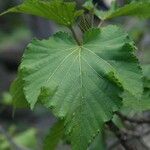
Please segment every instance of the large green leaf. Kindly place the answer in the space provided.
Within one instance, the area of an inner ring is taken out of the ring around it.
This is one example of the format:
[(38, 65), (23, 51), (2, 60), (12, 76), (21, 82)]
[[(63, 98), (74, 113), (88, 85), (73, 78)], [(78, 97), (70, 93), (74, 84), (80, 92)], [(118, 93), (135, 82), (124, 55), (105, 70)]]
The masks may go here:
[(79, 16), (83, 13), (81, 10), (77, 11), (75, 7), (76, 7), (76, 4), (73, 2), (63, 2), (63, 0), (53, 0), (49, 2), (44, 1), (40, 0), (28, 0), (24, 2), (24, 3), (12, 8), (1, 14), (0, 15), (3, 15), (7, 13), (13, 13), (11, 12), (20, 13), (24, 13), (39, 16), (48, 19), (52, 20), (62, 25), (69, 26), (73, 24), (78, 16)]
[(48, 134), (45, 139), (44, 144), (44, 148), (42, 149), (47, 150), (55, 150), (57, 147), (57, 145), (64, 134), (64, 122), (60, 120), (61, 121), (56, 122), (54, 125), (50, 130)]
[(147, 1), (134, 2), (126, 5), (120, 8), (116, 9), (112, 9), (109, 11), (103, 12), (105, 11), (100, 11), (96, 9), (95, 12), (95, 13), (100, 19), (105, 20), (118, 17), (123, 16), (134, 16), (142, 18), (150, 18), (150, 2), (149, 0)]
[(125, 33), (119, 28), (115, 26), (108, 26), (101, 29), (92, 29), (85, 33), (82, 46), (78, 46), (71, 36), (65, 33), (60, 32), (49, 39), (40, 41), (38, 40), (33, 40), (28, 46), (25, 52), (20, 68), (22, 72), (24, 84), (24, 92), (27, 100), (30, 104), (32, 109), (37, 102), (39, 100), (48, 107), (52, 108), (55, 115), (61, 118), (65, 118), (66, 134), (70, 135), (71, 142), (75, 150), (86, 149), (88, 145), (101, 129), (101, 126), (112, 117), (114, 111), (118, 110), (121, 105), (121, 99), (119, 96), (123, 89), (128, 91), (133, 95), (137, 97), (142, 94), (142, 79), (141, 81), (142, 74), (138, 64), (137, 60), (133, 54), (134, 47), (127, 34)]

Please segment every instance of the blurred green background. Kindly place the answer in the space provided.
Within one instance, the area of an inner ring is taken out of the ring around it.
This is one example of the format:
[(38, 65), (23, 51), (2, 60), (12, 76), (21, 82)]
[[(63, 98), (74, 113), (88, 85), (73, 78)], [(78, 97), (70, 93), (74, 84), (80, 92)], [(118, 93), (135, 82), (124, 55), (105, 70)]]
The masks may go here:
[[(26, 109), (17, 109), (17, 110), (12, 107), (11, 95), (9, 93), (9, 89), (11, 82), (15, 79), (18, 67), (25, 47), (30, 42), (33, 37), (36, 37), (40, 39), (47, 38), (53, 34), (53, 33), (58, 30), (62, 28), (57, 26), (52, 22), (37, 17), (20, 14), (9, 14), (0, 18), (0, 150), (42, 150), (42, 144), (44, 137), (48, 130), (52, 125), (55, 121), (55, 119), (48, 109), (39, 106), (33, 111)], [(128, 32), (135, 42), (138, 48), (136, 54), (139, 58), (140, 62), (145, 70), (145, 74), (146, 72), (149, 77), (150, 63), (150, 20), (140, 20), (136, 18), (122, 17), (105, 23), (106, 26), (107, 23), (116, 24), (123, 27)], [(1, 12), (19, 3), (21, 0), (0, 0), (0, 12)], [(97, 1), (101, 8), (105, 9), (109, 9), (111, 0), (103, 0)], [(130, 2), (132, 0), (118, 0), (118, 4), (122, 5)], [(70, 149), (67, 147), (63, 147), (61, 146), (57, 149)]]

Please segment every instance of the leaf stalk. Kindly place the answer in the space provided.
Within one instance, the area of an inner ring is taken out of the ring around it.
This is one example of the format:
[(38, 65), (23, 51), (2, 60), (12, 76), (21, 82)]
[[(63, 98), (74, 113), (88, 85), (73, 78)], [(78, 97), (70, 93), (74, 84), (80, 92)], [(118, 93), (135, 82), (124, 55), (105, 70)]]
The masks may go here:
[(71, 25), (69, 28), (70, 29), (75, 40), (80, 47), (81, 45), (81, 43), (78, 38), (75, 32), (75, 31)]

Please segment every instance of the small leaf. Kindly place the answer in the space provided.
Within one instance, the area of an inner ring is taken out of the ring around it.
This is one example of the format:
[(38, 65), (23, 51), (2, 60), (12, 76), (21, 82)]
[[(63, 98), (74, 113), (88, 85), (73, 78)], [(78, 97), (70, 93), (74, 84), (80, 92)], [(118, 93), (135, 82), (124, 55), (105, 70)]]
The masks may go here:
[(86, 3), (82, 4), (84, 5), (82, 6), (88, 10), (90, 10), (94, 9), (94, 5), (92, 1), (93, 0), (88, 0), (84, 2)]
[(121, 129), (124, 128), (125, 128), (125, 126), (122, 120), (115, 114), (112, 119), (112, 121), (117, 127)]
[(56, 22), (59, 24), (63, 25), (68, 26), (72, 25), (74, 23), (78, 16), (79, 16), (84, 12), (81, 10), (76, 11), (76, 4), (73, 2), (63, 2), (63, 0), (53, 0), (49, 2), (44, 1), (40, 0), (28, 0), (24, 2), (24, 3), (12, 8), (11, 8), (5, 12), (1, 14), (0, 15), (3, 15), (7, 13), (14, 13), (12, 12), (18, 13), (22, 13), (34, 15), (38, 16), (55, 21)]
[(4, 105), (8, 106), (12, 105), (12, 97), (9, 92), (4, 92), (2, 95), (1, 102), (0, 103), (2, 103)]
[(29, 107), (29, 105), (26, 99), (25, 100), (25, 96), (23, 90), (23, 81), (21, 77), (21, 73), (18, 73), (18, 76), (13, 82), (10, 89), (10, 93), (12, 97), (12, 102), (14, 107), (17, 108), (22, 108)]
[(56, 122), (52, 128), (50, 130), (44, 141), (44, 146), (43, 150), (55, 150), (57, 146), (57, 145), (64, 134), (64, 121), (60, 120), (61, 121)]
[(143, 18), (150, 18), (150, 1), (144, 1), (146, 2), (141, 1), (139, 2), (134, 2), (126, 5), (120, 8), (108, 11), (104, 11), (106, 12), (97, 10), (96, 9), (95, 14), (96, 16), (103, 20), (106, 20), (122, 16), (133, 16)]
[(36, 138), (37, 133), (36, 129), (32, 128), (29, 129), (19, 134), (14, 137), (14, 142), (21, 147), (23, 147), (23, 149), (28, 149), (26, 148), (35, 149), (37, 148), (37, 141), (38, 143), (37, 136)]
[[(19, 150), (22, 149), (27, 150), (31, 149), (29, 150), (37, 149), (37, 144), (38, 140), (36, 136), (37, 132), (36, 129), (32, 128), (29, 128), (29, 129), (20, 133), (18, 133), (11, 135), (13, 141), (17, 146)], [(0, 149), (3, 150), (10, 150), (12, 149), (12, 145), (11, 144), (6, 137), (6, 140), (5, 137), (3, 137), (0, 133)]]

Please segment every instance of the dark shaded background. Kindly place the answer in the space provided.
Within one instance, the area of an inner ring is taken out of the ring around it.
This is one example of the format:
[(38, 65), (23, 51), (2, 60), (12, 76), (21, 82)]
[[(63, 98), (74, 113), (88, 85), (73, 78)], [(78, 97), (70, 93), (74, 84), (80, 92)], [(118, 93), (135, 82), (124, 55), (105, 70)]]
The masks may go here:
[[(50, 111), (40, 106), (39, 106), (32, 112), (26, 109), (14, 110), (11, 105), (11, 97), (9, 93), (9, 88), (11, 83), (14, 79), (16, 77), (17, 69), (21, 59), (21, 57), (26, 46), (31, 40), (34, 36), (40, 39), (49, 37), (56, 31), (62, 28), (57, 26), (52, 22), (44, 20), (38, 17), (16, 14), (9, 14), (0, 18), (0, 150), (9, 150), (13, 147), (13, 143), (16, 143), (21, 146), (22, 150), (42, 150), (42, 143), (44, 135), (46, 134), (49, 128), (55, 121), (55, 119), (50, 112)], [(123, 17), (110, 22), (114, 24), (117, 23), (125, 28), (129, 33), (136, 43), (138, 47), (137, 55), (139, 59), (142, 64), (150, 64), (150, 20), (140, 20), (135, 18)], [(19, 0), (12, 0), (14, 1), (6, 0), (0, 0), (0, 12), (1, 12), (19, 3)], [(99, 6), (104, 10), (109, 9), (109, 5), (104, 1), (93, 1), (98, 2)], [(145, 140), (147, 147), (150, 146), (150, 138), (148, 135)], [(130, 0), (123, 1), (122, 0), (118, 0), (118, 4), (122, 5)], [(70, 149), (66, 146), (61, 146), (57, 149)], [(110, 142), (107, 143), (111, 145), (114, 139), (110, 139)], [(139, 150), (145, 149), (142, 146)], [(11, 138), (6, 140), (6, 136)]]

